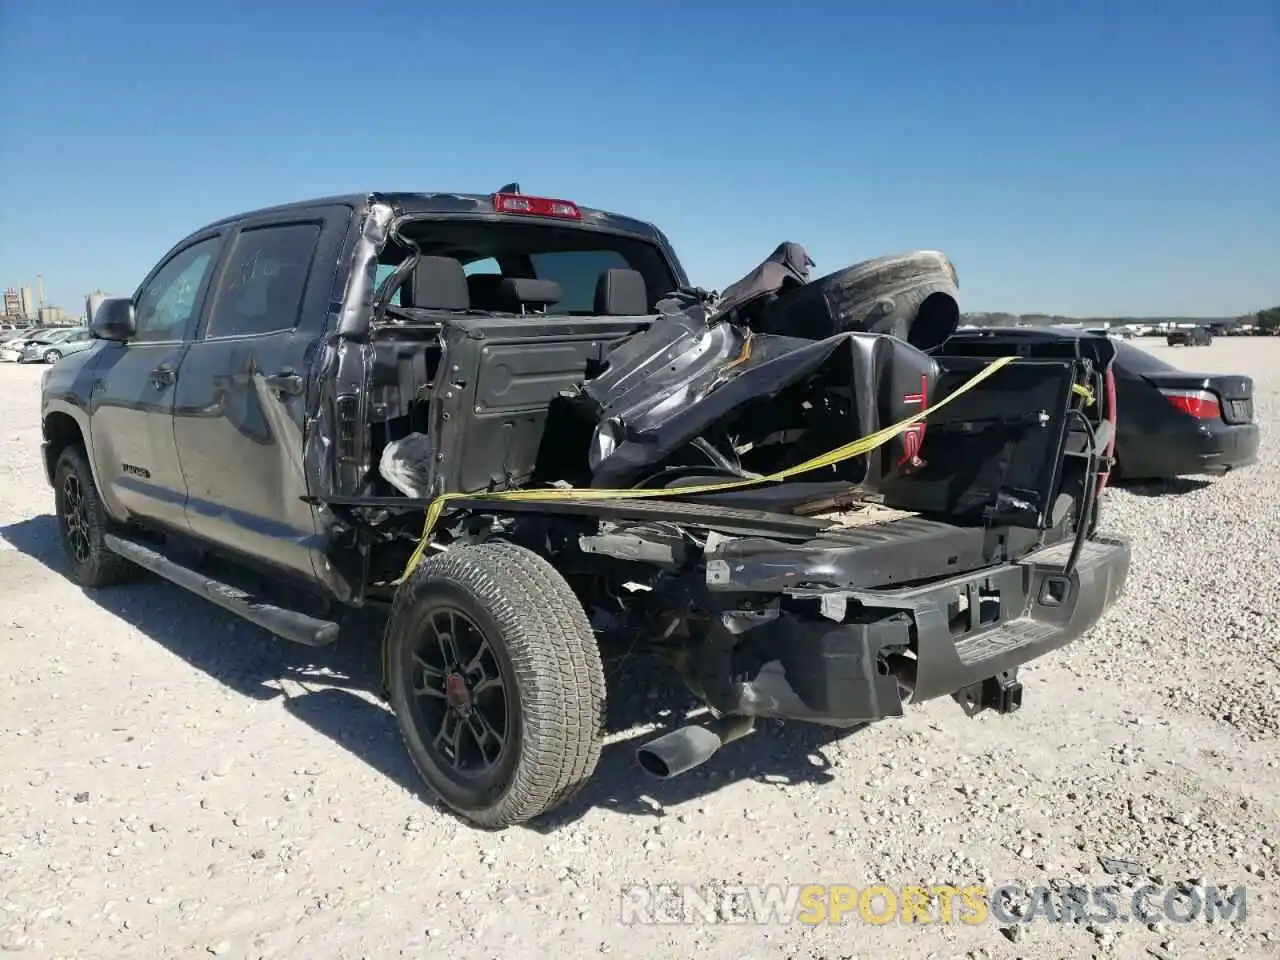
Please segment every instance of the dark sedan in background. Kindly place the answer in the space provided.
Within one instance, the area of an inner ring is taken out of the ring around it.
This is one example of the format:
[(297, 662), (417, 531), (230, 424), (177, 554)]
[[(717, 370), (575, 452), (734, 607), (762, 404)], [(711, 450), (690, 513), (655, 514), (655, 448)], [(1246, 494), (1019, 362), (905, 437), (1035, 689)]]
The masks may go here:
[[(1180, 370), (1136, 346), (1113, 338), (1117, 352), (1113, 366), (1117, 397), (1117, 432), (1113, 478), (1127, 480), (1169, 479), (1188, 475), (1220, 475), (1256, 462), (1260, 433), (1253, 414), (1253, 379), (1243, 375), (1198, 373)], [(1082, 330), (1013, 327), (1015, 333), (1029, 337), (1075, 337), (1100, 335)], [(984, 336), (987, 329), (958, 330), (952, 338)], [(1002, 336), (1011, 331), (1003, 327)]]
[(1213, 333), (1207, 328), (1201, 326), (1187, 329), (1176, 329), (1169, 332), (1166, 338), (1167, 345), (1172, 346), (1184, 345), (1189, 346), (1211, 346)]

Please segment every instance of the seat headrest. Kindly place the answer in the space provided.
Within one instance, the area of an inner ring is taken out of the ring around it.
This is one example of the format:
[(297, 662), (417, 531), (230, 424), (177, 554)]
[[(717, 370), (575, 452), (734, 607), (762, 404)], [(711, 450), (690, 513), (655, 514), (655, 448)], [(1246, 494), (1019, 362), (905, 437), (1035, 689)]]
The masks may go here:
[(557, 282), (546, 280), (522, 278), (504, 278), (501, 287), (503, 298), (519, 307), (524, 306), (546, 307), (558, 302), (563, 298), (562, 288)]
[(633, 316), (644, 315), (649, 312), (649, 299), (644, 276), (636, 270), (613, 268), (604, 271), (598, 279), (595, 292), (594, 309), (597, 314), (612, 316)]
[(436, 310), (467, 310), (471, 306), (466, 276), (460, 261), (449, 257), (421, 256), (417, 261), (411, 273), (401, 288), (401, 307)]
[(498, 312), (520, 313), (524, 307), (545, 307), (557, 302), (563, 298), (562, 286), (553, 281), (523, 278), (509, 278), (496, 274), (473, 274), (466, 278), (472, 306), (476, 309)]

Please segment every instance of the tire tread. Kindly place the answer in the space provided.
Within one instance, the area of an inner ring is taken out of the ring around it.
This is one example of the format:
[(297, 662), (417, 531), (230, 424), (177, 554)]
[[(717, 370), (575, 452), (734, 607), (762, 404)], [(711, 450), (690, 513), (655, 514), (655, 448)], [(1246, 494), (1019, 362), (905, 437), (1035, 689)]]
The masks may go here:
[(135, 578), (140, 571), (137, 566), (105, 546), (104, 535), (108, 530), (110, 523), (95, 482), (86, 456), (81, 445), (73, 444), (63, 449), (59, 455), (55, 469), (55, 480), (59, 485), (55, 490), (55, 498), (59, 496), (61, 478), (65, 469), (75, 472), (79, 480), (82, 492), (85, 521), (89, 528), (94, 561), (87, 565), (79, 565), (68, 555), (74, 580), (82, 586), (92, 588), (112, 586)]
[[(387, 627), (387, 644), (395, 644), (409, 616), (435, 584), (446, 581), (471, 593), (495, 620), (514, 670), (523, 730), (520, 756), (510, 783), (495, 802), (483, 808), (458, 811), (481, 826), (500, 827), (532, 819), (567, 801), (586, 784), (597, 765), (603, 740), (605, 689), (603, 666), (592, 629), (580, 603), (565, 579), (542, 557), (518, 545), (494, 542), (456, 547), (423, 561), (396, 595)], [(413, 758), (419, 772), (430, 785), (426, 770)]]

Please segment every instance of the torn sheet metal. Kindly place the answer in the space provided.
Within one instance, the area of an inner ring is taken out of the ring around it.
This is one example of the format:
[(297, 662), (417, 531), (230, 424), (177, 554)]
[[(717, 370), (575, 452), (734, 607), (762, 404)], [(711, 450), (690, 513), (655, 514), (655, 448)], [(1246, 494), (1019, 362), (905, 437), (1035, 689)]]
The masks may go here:
[[(897, 338), (873, 334), (842, 334), (819, 341), (756, 334), (724, 322), (700, 332), (687, 319), (663, 318), (609, 356), (606, 373), (585, 383), (582, 393), (598, 420), (589, 457), (595, 487), (622, 487), (637, 484), (698, 440), (720, 440), (719, 451), (729, 461), (739, 451), (760, 449), (770, 441), (783, 462), (771, 462), (767, 469), (778, 469), (864, 436), (919, 412), (927, 404), (939, 371), (934, 360)], [(864, 459), (862, 473), (845, 476), (850, 482), (874, 481), (890, 466), (902, 465), (919, 451), (919, 431), (906, 433)], [(741, 466), (737, 475), (748, 476), (750, 467)]]
[(342, 294), (342, 311), (335, 329), (338, 335), (346, 337), (360, 336), (367, 331), (375, 286), (375, 280), (378, 254), (385, 245), (394, 216), (392, 207), (371, 197), (368, 208), (361, 214), (363, 218), (351, 257), (351, 269), (346, 279), (347, 285)]
[[(931, 357), (899, 337), (853, 329), (819, 339), (760, 332), (754, 328), (770, 306), (802, 296), (813, 261), (802, 246), (788, 241), (714, 302), (677, 294), (659, 303), (659, 317), (648, 329), (620, 343), (607, 355), (605, 369), (584, 384), (576, 400), (597, 423), (588, 454), (594, 487), (622, 487), (663, 482), (663, 470), (704, 466), (709, 476), (747, 477), (777, 470), (911, 416), (928, 406), (939, 371)], [(874, 484), (890, 472), (909, 472), (916, 467), (926, 425), (920, 424), (833, 479)]]
[(712, 320), (726, 319), (748, 324), (759, 318), (776, 298), (800, 287), (807, 283), (811, 269), (815, 264), (804, 247), (794, 242), (783, 242), (755, 269), (723, 291), (712, 313)]

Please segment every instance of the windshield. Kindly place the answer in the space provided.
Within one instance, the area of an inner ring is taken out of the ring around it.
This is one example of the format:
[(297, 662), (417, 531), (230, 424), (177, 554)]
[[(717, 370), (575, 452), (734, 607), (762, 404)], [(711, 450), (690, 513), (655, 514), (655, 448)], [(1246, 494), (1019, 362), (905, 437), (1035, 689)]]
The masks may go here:
[(1135, 373), (1141, 374), (1165, 372), (1178, 369), (1140, 348), (1122, 341), (1114, 341), (1116, 348), (1116, 354), (1115, 363)]
[[(462, 220), (458, 221), (413, 221), (402, 228), (405, 235), (419, 245), (422, 255), (454, 257), (463, 265), (465, 275), (492, 274), (514, 278), (532, 278), (554, 281), (561, 288), (562, 298), (545, 311), (550, 315), (594, 315), (597, 283), (607, 269), (628, 269), (637, 271), (644, 277), (650, 311), (658, 299), (674, 290), (677, 283), (665, 257), (656, 245), (638, 238), (557, 225)], [(376, 276), (377, 284), (391, 274), (407, 253), (395, 243), (389, 243), (379, 260)], [(392, 296), (391, 303), (399, 304), (399, 290)], [(484, 308), (482, 303), (473, 303), (472, 307)]]

